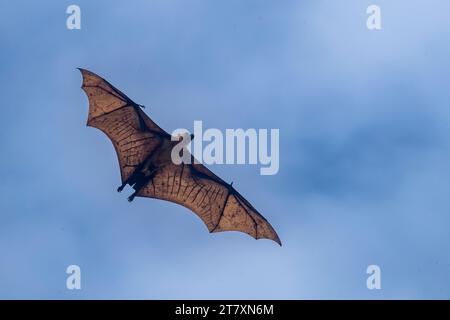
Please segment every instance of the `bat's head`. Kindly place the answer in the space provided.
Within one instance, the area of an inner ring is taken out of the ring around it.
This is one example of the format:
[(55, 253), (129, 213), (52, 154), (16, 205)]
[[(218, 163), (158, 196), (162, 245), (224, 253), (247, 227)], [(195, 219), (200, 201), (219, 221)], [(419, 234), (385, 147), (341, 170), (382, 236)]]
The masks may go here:
[(185, 134), (179, 134), (175, 135), (173, 141), (181, 142), (184, 139), (188, 137), (190, 138), (190, 140), (191, 142), (194, 138), (194, 134), (190, 134), (190, 135), (187, 133), (183, 133)]

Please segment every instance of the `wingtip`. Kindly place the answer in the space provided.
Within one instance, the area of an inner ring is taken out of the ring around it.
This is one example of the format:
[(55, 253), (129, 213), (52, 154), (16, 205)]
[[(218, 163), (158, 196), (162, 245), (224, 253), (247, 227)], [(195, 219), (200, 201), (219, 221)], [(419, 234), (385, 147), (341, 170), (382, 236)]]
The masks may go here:
[[(84, 79), (85, 73), (86, 70), (82, 68), (79, 67), (75, 68), (79, 71), (80, 71), (81, 74)], [(80, 87), (83, 88), (83, 86)]]
[(75, 68), (78, 70), (79, 70), (83, 79), (81, 87), (81, 89), (85, 90), (84, 89), (84, 83), (86, 75), (86, 74), (90, 72), (91, 71), (89, 71), (86, 69), (79, 67)]
[(82, 74), (87, 73), (92, 73), (92, 72), (84, 68), (79, 67), (75, 68), (78, 69)]
[(270, 236), (262, 237), (252, 237), (256, 240), (262, 239), (266, 239), (271, 240), (275, 242), (281, 247), (282, 247), (282, 243), (278, 236), (278, 235), (275, 234), (275, 237), (268, 237)]
[(275, 240), (274, 241), (281, 247), (282, 247), (282, 243), (280, 239), (278, 238)]
[(271, 238), (269, 239), (275, 242), (281, 247), (282, 247), (282, 243), (278, 236), (277, 237), (277, 234), (275, 238)]

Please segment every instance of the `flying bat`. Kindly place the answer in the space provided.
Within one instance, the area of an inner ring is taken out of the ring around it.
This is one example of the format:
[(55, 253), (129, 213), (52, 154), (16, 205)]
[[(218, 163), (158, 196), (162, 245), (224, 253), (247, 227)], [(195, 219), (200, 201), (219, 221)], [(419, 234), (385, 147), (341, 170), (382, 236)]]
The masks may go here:
[[(165, 200), (179, 204), (193, 211), (206, 225), (209, 232), (238, 231), (246, 233), (256, 239), (270, 239), (281, 245), (281, 241), (273, 228), (265, 218), (230, 184), (224, 181), (200, 163), (195, 162), (175, 164), (172, 160), (171, 155), (173, 147), (178, 144), (179, 140), (172, 141), (172, 136), (162, 129), (143, 112), (143, 106), (136, 103), (104, 79), (90, 71), (79, 68), (83, 78), (82, 88), (85, 92), (89, 101), (89, 109), (87, 125), (99, 129), (109, 137), (115, 149), (119, 163), (122, 183), (118, 189), (120, 193), (127, 184), (135, 190), (127, 200), (131, 201), (136, 197), (145, 197)], [(194, 158), (189, 154), (190, 160)]]

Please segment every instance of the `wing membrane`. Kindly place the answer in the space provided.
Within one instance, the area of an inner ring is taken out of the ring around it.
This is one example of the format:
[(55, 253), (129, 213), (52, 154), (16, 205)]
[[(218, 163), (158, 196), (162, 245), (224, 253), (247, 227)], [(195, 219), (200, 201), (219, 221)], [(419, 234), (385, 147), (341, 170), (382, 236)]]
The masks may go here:
[(273, 240), (281, 245), (281, 241), (273, 228), (264, 217), (243, 198), (232, 186), (227, 184), (202, 165), (181, 164), (177, 165), (170, 163), (159, 170), (151, 181), (142, 189), (138, 192), (137, 196), (161, 199), (177, 203), (193, 211), (206, 225), (210, 232), (235, 231), (243, 232), (257, 239), (265, 238)]
[(89, 112), (87, 124), (100, 130), (108, 136), (113, 144), (118, 158), (121, 174), (122, 182), (126, 181), (136, 168), (140, 164), (159, 146), (163, 138), (169, 136), (166, 132), (156, 125), (146, 114), (141, 111), (140, 107), (124, 94), (102, 78), (94, 73), (84, 69), (80, 69), (83, 76), (83, 83), (82, 88), (87, 94), (89, 101)]

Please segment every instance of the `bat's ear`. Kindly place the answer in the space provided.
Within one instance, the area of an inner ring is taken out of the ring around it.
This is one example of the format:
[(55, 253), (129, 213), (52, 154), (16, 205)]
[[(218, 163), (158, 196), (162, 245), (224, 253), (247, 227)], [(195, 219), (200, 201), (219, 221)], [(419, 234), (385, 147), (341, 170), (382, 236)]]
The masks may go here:
[(179, 142), (182, 140), (183, 136), (180, 134), (176, 134), (178, 135), (172, 135), (172, 141), (176, 141)]

